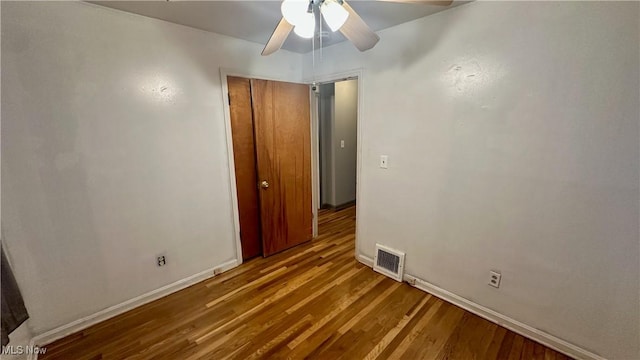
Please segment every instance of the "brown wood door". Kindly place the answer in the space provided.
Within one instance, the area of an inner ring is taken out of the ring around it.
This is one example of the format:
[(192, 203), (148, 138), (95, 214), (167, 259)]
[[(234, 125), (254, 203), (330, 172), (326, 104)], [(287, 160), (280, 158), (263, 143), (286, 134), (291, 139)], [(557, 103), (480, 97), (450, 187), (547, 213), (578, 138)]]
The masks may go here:
[(257, 180), (256, 159), (252, 110), (250, 80), (236, 77), (227, 77), (228, 85), (234, 158), (240, 228), (240, 233), (243, 259), (248, 259), (262, 254), (262, 242), (260, 232), (260, 219)]
[(267, 256), (307, 241), (312, 238), (312, 226), (310, 132), (310, 120), (309, 89), (307, 85), (261, 80), (251, 80), (251, 88), (258, 175), (259, 182), (267, 181), (269, 187), (261, 187), (259, 191), (262, 234), (263, 255)]

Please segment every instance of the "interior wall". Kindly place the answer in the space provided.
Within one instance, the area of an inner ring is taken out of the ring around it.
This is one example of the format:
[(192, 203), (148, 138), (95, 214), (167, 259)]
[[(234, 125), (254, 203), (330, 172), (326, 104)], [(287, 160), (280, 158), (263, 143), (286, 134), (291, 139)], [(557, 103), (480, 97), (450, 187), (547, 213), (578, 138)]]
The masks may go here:
[(319, 158), (320, 162), (320, 175), (321, 197), (320, 206), (326, 205), (335, 206), (336, 202), (334, 189), (335, 185), (334, 168), (334, 145), (333, 141), (335, 108), (335, 87), (333, 83), (329, 83), (320, 85), (319, 90), (318, 102), (319, 114), (319, 132), (320, 154)]
[[(79, 2), (2, 2), (2, 141), (2, 221), (7, 251), (15, 261), (15, 273), (31, 317), (30, 322), (34, 336), (236, 258), (220, 68), (295, 82), (300, 81), (302, 56), (282, 50), (268, 57), (260, 57), (261, 45)], [(160, 253), (167, 256), (167, 266), (157, 268), (155, 259)]]
[[(485, 2), (477, 1), (380, 32), (381, 41), (374, 49), (361, 54), (348, 42), (323, 49), (323, 60), (305, 68), (306, 79), (363, 68), (361, 170), (358, 217), (358, 246), (362, 254), (373, 258), (375, 242), (406, 251), (406, 271), (448, 291), (610, 359), (640, 359), (639, 158), (639, 4), (635, 2)], [(489, 269), (501, 270), (503, 283), (498, 290), (487, 285)], [(379, 169), (379, 156), (389, 155), (389, 169)]]
[(358, 101), (357, 90), (357, 80), (347, 80), (334, 83), (320, 84), (319, 103), (320, 162), (321, 166), (321, 205), (328, 205), (334, 207), (344, 205), (356, 200), (357, 130), (357, 105)]
[[(334, 205), (338, 206), (350, 203), (356, 200), (357, 139), (358, 80), (347, 80), (335, 82), (334, 140), (334, 169), (335, 183), (334, 187), (335, 199)], [(340, 143), (344, 141), (344, 147)]]

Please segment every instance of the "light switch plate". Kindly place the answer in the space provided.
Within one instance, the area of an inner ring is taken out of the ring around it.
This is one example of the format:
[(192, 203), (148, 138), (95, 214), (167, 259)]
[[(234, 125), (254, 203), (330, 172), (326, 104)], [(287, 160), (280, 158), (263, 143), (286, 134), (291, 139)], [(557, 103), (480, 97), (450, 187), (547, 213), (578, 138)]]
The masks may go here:
[(381, 155), (380, 158), (380, 168), (385, 169), (389, 168), (388, 167), (388, 156), (386, 155)]
[(340, 142), (340, 147), (343, 148), (345, 147), (345, 142), (346, 141), (342, 140)]

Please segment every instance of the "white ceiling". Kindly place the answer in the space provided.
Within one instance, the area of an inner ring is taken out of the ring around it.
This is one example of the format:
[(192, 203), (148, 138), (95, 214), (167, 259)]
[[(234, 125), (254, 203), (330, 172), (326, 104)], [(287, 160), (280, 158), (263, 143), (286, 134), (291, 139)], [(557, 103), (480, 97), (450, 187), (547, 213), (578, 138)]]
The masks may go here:
[[(260, 1), (249, 1), (238, 0), (234, 1), (89, 1), (95, 4), (121, 10), (234, 37), (265, 45), (281, 17), (280, 6), (281, 1), (264, 0)], [(455, 1), (449, 6), (443, 6), (424, 4), (406, 4), (367, 0), (353, 1), (348, 2), (374, 31), (380, 30), (445, 10), (451, 7), (460, 5), (469, 1)], [(283, 48), (294, 52), (305, 53), (312, 50), (311, 40), (299, 38), (292, 33), (284, 44)], [(323, 37), (323, 47), (346, 40), (339, 32), (333, 33), (329, 32), (327, 37)]]

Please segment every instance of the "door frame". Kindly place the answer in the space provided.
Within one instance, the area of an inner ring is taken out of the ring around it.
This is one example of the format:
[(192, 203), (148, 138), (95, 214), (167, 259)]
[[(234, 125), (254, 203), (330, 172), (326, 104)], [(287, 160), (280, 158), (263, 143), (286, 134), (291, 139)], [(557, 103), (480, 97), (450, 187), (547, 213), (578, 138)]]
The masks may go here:
[[(234, 228), (233, 237), (236, 247), (236, 260), (238, 265), (243, 264), (242, 249), (240, 234), (239, 207), (237, 193), (232, 131), (231, 124), (231, 116), (228, 98), (228, 84), (227, 77), (232, 76), (253, 79), (267, 80), (303, 84), (307, 84), (306, 82), (302, 82), (298, 79), (282, 77), (278, 78), (261, 74), (239, 70), (225, 68), (221, 67), (220, 70), (221, 93), (223, 106), (225, 129), (225, 136), (227, 148), (228, 167), (230, 186), (231, 210)], [(312, 154), (311, 163), (312, 167), (311, 171), (312, 175), (312, 207), (315, 207), (313, 186), (314, 167)], [(314, 210), (313, 225), (316, 230), (317, 225), (317, 210)], [(310, 124), (310, 129), (313, 135), (312, 126), (312, 121), (313, 115), (311, 115)], [(313, 155), (313, 137), (312, 138), (311, 150)], [(310, 113), (314, 112), (311, 105)], [(313, 237), (317, 236), (314, 230)]]
[[(304, 79), (305, 83), (310, 85), (314, 83), (318, 84), (328, 83), (355, 78), (357, 78), (358, 84), (357, 111), (357, 116), (356, 121), (357, 127), (356, 162), (356, 206), (359, 207), (361, 203), (361, 182), (363, 127), (363, 123), (364, 75), (365, 71), (364, 68), (355, 68), (355, 69), (334, 73), (327, 74)], [(318, 234), (318, 207), (320, 199), (320, 186), (319, 177), (320, 173), (319, 150), (319, 139), (318, 98), (310, 89), (311, 103), (311, 127), (312, 175), (313, 189), (312, 193), (313, 217), (313, 233), (314, 239)], [(361, 211), (356, 211), (355, 250), (355, 255), (356, 259), (360, 259), (359, 230), (359, 219), (361, 215)]]

